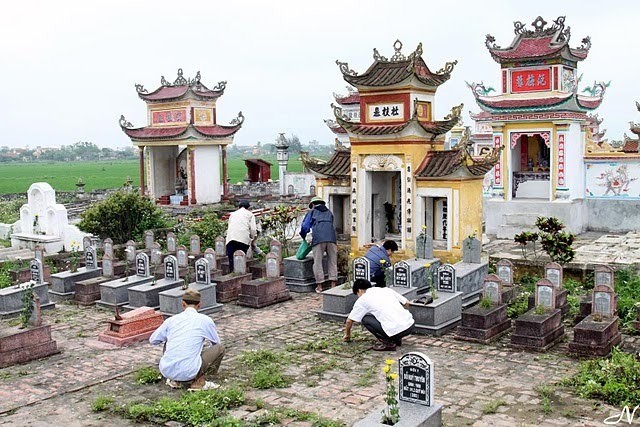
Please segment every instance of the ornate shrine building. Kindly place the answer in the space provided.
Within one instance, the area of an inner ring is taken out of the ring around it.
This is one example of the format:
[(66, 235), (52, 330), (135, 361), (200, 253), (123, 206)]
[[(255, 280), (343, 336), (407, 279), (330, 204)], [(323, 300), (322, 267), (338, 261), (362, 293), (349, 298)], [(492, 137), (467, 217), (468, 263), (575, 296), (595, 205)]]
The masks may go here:
[(444, 150), (445, 134), (459, 122), (462, 106), (454, 107), (444, 120), (434, 120), (435, 94), (439, 86), (449, 80), (456, 62), (451, 62), (433, 73), (422, 58), (422, 45), (406, 57), (402, 52), (402, 42), (395, 41), (393, 57), (385, 58), (374, 48), (373, 63), (364, 73), (359, 74), (349, 68), (348, 64), (337, 61), (346, 82), (357, 89), (359, 114), (348, 114), (344, 97), (336, 97), (337, 105), (332, 104), (335, 120), (327, 123), (332, 130), (343, 129), (349, 137), (350, 147), (345, 147), (338, 141), (335, 154), (326, 163), (303, 156), (304, 166), (316, 176), (317, 193), (325, 199), (336, 217), (336, 223), (350, 234), (352, 251), (362, 254), (367, 244), (384, 239), (395, 239), (400, 246), (399, 257), (413, 256), (417, 235), (424, 230), (434, 238), (436, 256), (450, 260), (460, 256), (462, 240), (482, 228), (482, 179), (497, 161), (499, 149), (492, 151), (491, 156), (481, 160), (472, 156), (468, 132), (452, 150)]
[(542, 17), (537, 17), (529, 28), (520, 22), (514, 22), (515, 37), (509, 46), (503, 48), (496, 44), (494, 37), (487, 35), (485, 44), (492, 57), (501, 67), (501, 94), (489, 95), (495, 89), (486, 87), (482, 82), (469, 84), (478, 105), (484, 111), (480, 114), (484, 123), (490, 123), (493, 145), (504, 149), (499, 161), (494, 168), (490, 192), (493, 197), (486, 204), (486, 232), (508, 238), (521, 231), (524, 224), (533, 224), (538, 215), (557, 216), (567, 224), (570, 231), (581, 232), (586, 228), (587, 217), (583, 201), (585, 192), (585, 170), (584, 155), (589, 119), (587, 113), (597, 108), (602, 102), (608, 83), (597, 82), (579, 93), (578, 63), (586, 59), (591, 45), (590, 37), (583, 38), (580, 47), (570, 48), (570, 30), (565, 25), (565, 17), (558, 17), (550, 27)]
[(227, 176), (226, 163), (226, 146), (232, 143), (234, 135), (240, 128), (244, 120), (242, 113), (228, 125), (217, 125), (217, 101), (224, 93), (226, 82), (220, 82), (212, 89), (207, 88), (201, 81), (200, 71), (193, 79), (185, 79), (180, 68), (176, 80), (172, 83), (161, 77), (161, 87), (149, 93), (140, 83), (135, 85), (139, 97), (147, 103), (148, 126), (136, 128), (121, 115), (120, 126), (140, 150), (140, 173), (141, 191), (161, 203), (178, 203), (182, 204), (211, 203), (219, 202), (226, 191)]

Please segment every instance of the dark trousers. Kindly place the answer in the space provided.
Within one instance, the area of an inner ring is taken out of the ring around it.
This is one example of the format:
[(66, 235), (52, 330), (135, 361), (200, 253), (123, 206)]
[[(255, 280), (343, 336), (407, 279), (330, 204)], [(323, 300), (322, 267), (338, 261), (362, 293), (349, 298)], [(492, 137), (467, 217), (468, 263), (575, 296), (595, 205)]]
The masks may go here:
[(374, 286), (377, 287), (386, 287), (386, 284), (385, 275), (381, 270), (379, 273), (374, 276), (371, 277), (371, 281)]
[(229, 262), (229, 273), (234, 272), (234, 262), (233, 255), (235, 251), (240, 250), (246, 254), (249, 248), (249, 245), (233, 240), (226, 245), (226, 249)]
[(393, 343), (399, 345), (402, 338), (410, 334), (413, 329), (413, 325), (407, 329), (397, 334), (390, 337), (385, 333), (380, 323), (374, 315), (368, 314), (363, 317), (361, 322), (363, 326), (379, 340), (388, 343)]

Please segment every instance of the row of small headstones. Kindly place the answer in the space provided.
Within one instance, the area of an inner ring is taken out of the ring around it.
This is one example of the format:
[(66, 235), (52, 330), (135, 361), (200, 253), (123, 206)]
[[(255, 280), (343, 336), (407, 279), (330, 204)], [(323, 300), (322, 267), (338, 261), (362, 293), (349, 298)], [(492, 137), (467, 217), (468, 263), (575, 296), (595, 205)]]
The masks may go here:
[[(416, 286), (412, 283), (411, 266), (405, 261), (398, 261), (389, 267), (392, 271), (393, 286), (398, 287), (406, 287), (408, 288)], [(444, 264), (438, 267), (436, 284), (439, 291), (448, 292), (455, 292), (455, 268), (449, 264)], [(370, 263), (368, 259), (363, 257), (358, 257), (353, 260), (353, 280), (364, 279), (369, 280), (370, 276)], [(432, 274), (429, 270), (428, 274)]]

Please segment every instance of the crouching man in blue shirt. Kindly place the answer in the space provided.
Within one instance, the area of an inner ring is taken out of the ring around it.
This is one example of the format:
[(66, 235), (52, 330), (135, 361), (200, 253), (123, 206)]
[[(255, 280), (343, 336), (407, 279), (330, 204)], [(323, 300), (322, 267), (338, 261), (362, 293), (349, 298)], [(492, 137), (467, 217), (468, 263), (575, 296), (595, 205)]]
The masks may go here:
[(195, 390), (218, 388), (217, 384), (205, 380), (205, 373), (215, 374), (218, 370), (225, 352), (225, 347), (221, 343), (213, 320), (209, 317), (196, 311), (201, 307), (200, 294), (197, 290), (187, 289), (184, 294), (182, 300), (183, 312), (167, 319), (151, 336), (149, 340), (152, 345), (164, 344), (164, 351), (159, 364), (159, 369), (163, 376), (167, 378), (167, 384), (173, 388), (187, 388)]

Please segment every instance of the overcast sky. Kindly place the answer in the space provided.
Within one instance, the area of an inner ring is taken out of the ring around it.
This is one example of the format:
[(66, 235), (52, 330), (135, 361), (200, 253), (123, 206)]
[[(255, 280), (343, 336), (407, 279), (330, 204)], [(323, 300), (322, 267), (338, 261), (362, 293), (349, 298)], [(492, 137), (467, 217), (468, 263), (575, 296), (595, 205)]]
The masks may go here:
[(137, 127), (146, 125), (146, 105), (135, 92), (134, 83), (142, 83), (150, 92), (159, 86), (161, 74), (173, 82), (180, 67), (188, 78), (201, 71), (202, 82), (210, 88), (223, 79), (228, 82), (224, 96), (218, 100), (218, 123), (227, 124), (241, 109), (247, 120), (235, 137), (236, 144), (271, 143), (279, 132), (298, 135), (303, 143), (313, 139), (330, 144), (334, 138), (322, 120), (331, 117), (332, 92), (346, 93), (345, 84), (334, 60), (348, 61), (351, 68), (361, 73), (371, 64), (373, 47), (389, 58), (397, 37), (404, 43), (403, 53), (410, 54), (421, 41), (423, 45), (423, 57), (433, 72), (455, 58), (459, 62), (450, 80), (438, 89), (434, 111), (439, 120), (455, 105), (464, 102), (464, 123), (470, 125), (469, 110), (480, 111), (464, 81), (480, 81), (499, 89), (499, 65), (493, 61), (484, 44), (486, 33), (494, 34), (497, 45), (506, 46), (513, 40), (513, 20), (530, 23), (540, 14), (550, 23), (559, 15), (566, 15), (566, 25), (571, 26), (571, 47), (577, 47), (584, 36), (591, 35), (592, 47), (588, 58), (578, 65), (583, 77), (580, 89), (596, 80), (612, 81), (599, 112), (609, 139), (621, 139), (631, 120), (640, 121), (634, 102), (640, 99), (638, 80), (640, 38), (637, 25), (640, 1), (448, 1), (356, 1), (352, 0), (294, 1), (134, 1), (50, 1), (25, 0), (2, 3), (0, 32), (0, 80), (3, 86), (0, 96), (0, 146), (59, 146), (85, 140), (101, 146), (120, 147), (132, 144), (117, 125), (121, 113)]

